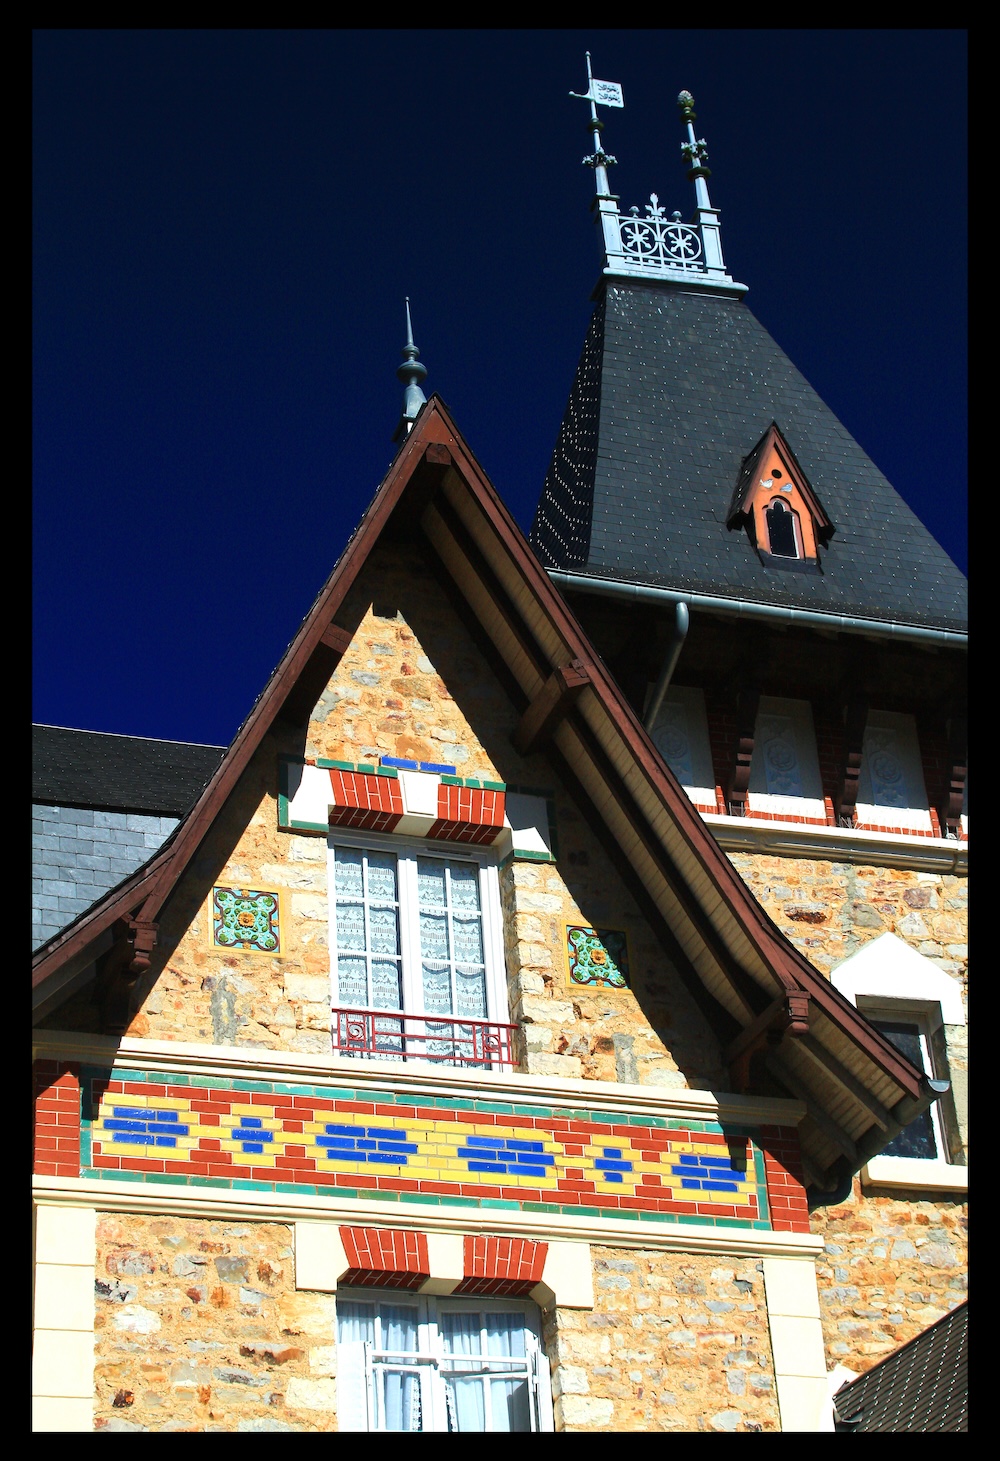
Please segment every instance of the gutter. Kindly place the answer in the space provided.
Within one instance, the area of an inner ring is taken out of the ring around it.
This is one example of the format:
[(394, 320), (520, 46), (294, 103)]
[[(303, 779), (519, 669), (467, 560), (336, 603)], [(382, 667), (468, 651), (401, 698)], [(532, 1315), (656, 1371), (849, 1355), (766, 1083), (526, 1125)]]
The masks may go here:
[(547, 574), (559, 587), (627, 601), (676, 606), (684, 604), (713, 613), (748, 620), (769, 621), (773, 623), (865, 635), (897, 641), (967, 649), (967, 633), (887, 621), (839, 615), (798, 608), (749, 602), (716, 596), (619, 581), (547, 568)]

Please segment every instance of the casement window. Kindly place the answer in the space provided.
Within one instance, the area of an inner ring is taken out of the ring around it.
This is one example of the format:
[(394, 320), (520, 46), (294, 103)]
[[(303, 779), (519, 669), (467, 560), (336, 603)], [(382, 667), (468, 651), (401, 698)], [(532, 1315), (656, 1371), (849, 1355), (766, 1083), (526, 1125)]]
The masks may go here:
[[(864, 999), (859, 1006), (866, 1017), (912, 1064), (932, 1078), (939, 1078), (942, 1072), (936, 1071), (931, 1041), (932, 1020), (929, 1013), (909, 1007), (901, 1000), (874, 1006)], [(943, 1121), (940, 1101), (935, 1103), (908, 1125), (881, 1150), (880, 1156), (932, 1162), (948, 1160), (948, 1143)]]
[[(830, 980), (905, 1057), (932, 1080), (952, 1081), (954, 1071), (964, 1066), (966, 1016), (958, 982), (894, 934), (886, 933), (869, 943), (833, 971)], [(881, 1186), (915, 1189), (963, 1191), (969, 1180), (963, 1149), (965, 1118), (964, 1101), (953, 1088), (888, 1142), (881, 1152), (869, 1161), (861, 1174), (866, 1182)]]
[(776, 498), (771, 501), (764, 514), (767, 526), (768, 548), (771, 554), (778, 557), (797, 559), (802, 557), (801, 536), (797, 516), (781, 499)]
[(531, 1302), (480, 1298), (457, 1299), (345, 1290), (337, 1294), (338, 1342), (338, 1429), (349, 1431), (511, 1432), (553, 1430), (549, 1367), (541, 1346), (538, 1309)]
[(493, 855), (484, 849), (453, 856), (371, 834), (357, 840), (339, 835), (331, 839), (329, 855), (330, 941), (333, 954), (333, 1052), (383, 1060), (415, 1059), (479, 1067), (511, 1064), (497, 870)]

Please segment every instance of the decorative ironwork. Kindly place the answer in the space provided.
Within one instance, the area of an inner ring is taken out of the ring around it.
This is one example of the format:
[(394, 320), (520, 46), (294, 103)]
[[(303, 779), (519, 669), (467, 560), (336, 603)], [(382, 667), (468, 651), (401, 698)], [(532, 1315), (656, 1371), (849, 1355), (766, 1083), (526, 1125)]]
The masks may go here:
[(620, 233), (623, 256), (631, 262), (655, 270), (667, 268), (703, 273), (705, 268), (699, 228), (680, 222), (680, 213), (674, 213), (668, 222), (656, 194), (652, 193), (646, 208), (646, 216), (640, 219), (638, 207), (630, 208), (630, 217), (621, 222)]
[(332, 1012), (332, 1048), (334, 1054), (386, 1061), (433, 1061), (456, 1067), (505, 1070), (513, 1070), (512, 1035), (517, 1026), (466, 1017), (448, 1018), (436, 1013), (430, 1016), (356, 1008), (335, 1008)]

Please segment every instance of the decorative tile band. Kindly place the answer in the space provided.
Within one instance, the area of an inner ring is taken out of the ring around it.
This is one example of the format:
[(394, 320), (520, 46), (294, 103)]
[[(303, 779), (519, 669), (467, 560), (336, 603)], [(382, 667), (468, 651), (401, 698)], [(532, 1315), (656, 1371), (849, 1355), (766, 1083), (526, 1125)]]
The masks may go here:
[[(509, 1104), (470, 1097), (461, 1099), (231, 1079), (82, 1068), (81, 1176), (318, 1194), (324, 1193), (399, 1201), (676, 1222), (809, 1231), (798, 1170), (795, 1130), (769, 1127), (765, 1133), (716, 1123)], [(769, 1199), (769, 1177), (776, 1184), (775, 1203)]]

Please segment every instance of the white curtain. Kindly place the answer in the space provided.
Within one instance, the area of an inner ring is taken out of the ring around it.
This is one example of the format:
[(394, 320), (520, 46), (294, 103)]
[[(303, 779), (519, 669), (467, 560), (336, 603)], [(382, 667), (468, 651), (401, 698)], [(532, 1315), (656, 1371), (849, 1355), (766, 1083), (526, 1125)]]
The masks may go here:
[[(480, 1371), (475, 1375), (448, 1375), (446, 1366), (446, 1381), (449, 1399), (449, 1424), (459, 1431), (485, 1431), (487, 1423), (487, 1386), (489, 1390), (490, 1430), (496, 1432), (530, 1431), (530, 1414), (527, 1380), (502, 1378), (508, 1366), (499, 1366), (491, 1373), (488, 1357), (485, 1362), (470, 1361), (469, 1367)], [(486, 1356), (501, 1358), (525, 1358), (523, 1318), (515, 1313), (459, 1313), (446, 1311), (440, 1316), (445, 1355), (482, 1355), (485, 1329)]]
[(338, 1304), (339, 1366), (338, 1400), (340, 1405), (340, 1429), (368, 1429), (367, 1424), (344, 1425), (345, 1410), (352, 1419), (364, 1414), (354, 1395), (356, 1387), (364, 1401), (367, 1384), (364, 1362), (364, 1345), (369, 1343), (376, 1355), (373, 1367), (374, 1387), (374, 1405), (373, 1428), (386, 1431), (417, 1431), (421, 1429), (420, 1378), (412, 1361), (385, 1359), (380, 1357), (382, 1351), (414, 1353), (418, 1345), (417, 1311), (409, 1306), (378, 1305), (379, 1324), (376, 1328), (376, 1305), (344, 1302)]

